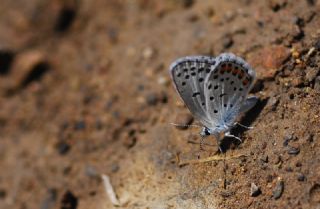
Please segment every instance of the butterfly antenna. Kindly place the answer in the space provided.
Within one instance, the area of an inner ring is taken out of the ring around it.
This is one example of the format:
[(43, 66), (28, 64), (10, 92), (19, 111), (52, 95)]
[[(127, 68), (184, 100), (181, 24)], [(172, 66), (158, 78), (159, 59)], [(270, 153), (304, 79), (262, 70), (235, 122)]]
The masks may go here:
[(177, 127), (202, 127), (202, 126), (194, 124), (190, 125), (182, 124), (171, 123), (169, 124)]

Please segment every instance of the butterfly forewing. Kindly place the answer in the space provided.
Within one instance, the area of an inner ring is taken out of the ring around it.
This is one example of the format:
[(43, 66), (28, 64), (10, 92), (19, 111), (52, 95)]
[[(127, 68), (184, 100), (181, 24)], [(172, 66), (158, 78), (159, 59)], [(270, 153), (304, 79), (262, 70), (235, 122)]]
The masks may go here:
[(246, 99), (248, 93), (252, 86), (253, 82), (255, 78), (255, 73), (251, 68), (245, 61), (238, 57), (230, 53), (222, 54), (216, 58), (217, 63), (213, 71), (210, 73), (205, 82), (204, 93), (206, 101), (207, 110), (207, 114), (211, 123), (210, 128), (219, 128), (216, 126), (221, 126), (226, 125), (230, 126), (234, 123), (237, 116), (241, 107)]
[(203, 125), (207, 126), (211, 124), (210, 119), (207, 113), (206, 101), (204, 88), (205, 84), (205, 81), (214, 67), (216, 63), (215, 59), (213, 57), (201, 56), (191, 56), (179, 59), (170, 66), (170, 72), (176, 89), (186, 105), (193, 115), (203, 123)]

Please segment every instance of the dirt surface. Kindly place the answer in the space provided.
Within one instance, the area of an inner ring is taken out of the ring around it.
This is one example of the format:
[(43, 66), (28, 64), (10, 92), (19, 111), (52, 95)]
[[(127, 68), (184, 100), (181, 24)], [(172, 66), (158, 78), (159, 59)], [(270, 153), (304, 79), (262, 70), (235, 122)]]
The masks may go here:
[[(264, 1), (242, 0), (225, 1), (185, 0), (148, 1), (144, 0), (77, 0), (21, 1), (1, 0), (0, 12), (0, 208), (23, 209), (38, 208), (42, 209), (135, 208), (139, 209), (208, 208), (320, 208), (320, 70), (320, 2), (315, 0), (268, 0)], [(233, 132), (243, 139), (243, 143), (226, 137), (222, 143), (226, 153), (215, 153), (218, 149), (214, 137), (207, 138), (204, 152), (199, 149), (199, 128), (195, 127), (184, 130), (178, 129), (169, 123), (188, 123), (193, 120), (172, 86), (168, 72), (168, 65), (179, 57), (197, 54), (216, 56), (223, 52), (232, 52), (248, 61), (256, 69), (258, 77), (252, 93), (259, 97), (259, 103), (241, 119), (242, 124), (254, 126), (252, 130), (236, 128)], [(121, 206), (114, 206), (107, 195), (101, 177), (102, 173), (108, 176)], [(216, 156), (223, 160), (178, 166), (187, 160), (203, 160), (210, 156)]]

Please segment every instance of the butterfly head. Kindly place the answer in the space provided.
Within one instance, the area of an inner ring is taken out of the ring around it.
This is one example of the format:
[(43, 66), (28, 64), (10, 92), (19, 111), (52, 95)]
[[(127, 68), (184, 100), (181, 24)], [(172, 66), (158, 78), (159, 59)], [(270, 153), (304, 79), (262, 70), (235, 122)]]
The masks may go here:
[(204, 137), (208, 136), (213, 135), (218, 141), (224, 137), (224, 134), (226, 130), (222, 128), (218, 128), (212, 129), (205, 127), (204, 126), (200, 133), (201, 136)]

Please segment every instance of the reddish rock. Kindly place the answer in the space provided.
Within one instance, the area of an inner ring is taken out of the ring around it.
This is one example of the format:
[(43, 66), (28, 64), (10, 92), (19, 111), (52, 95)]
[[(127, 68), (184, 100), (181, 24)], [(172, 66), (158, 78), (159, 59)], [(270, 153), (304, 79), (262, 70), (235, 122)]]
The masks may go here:
[(262, 49), (248, 57), (248, 61), (251, 65), (257, 72), (257, 74), (258, 78), (263, 79), (269, 79), (273, 78), (283, 63), (290, 55), (290, 50), (282, 46), (271, 46)]

